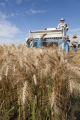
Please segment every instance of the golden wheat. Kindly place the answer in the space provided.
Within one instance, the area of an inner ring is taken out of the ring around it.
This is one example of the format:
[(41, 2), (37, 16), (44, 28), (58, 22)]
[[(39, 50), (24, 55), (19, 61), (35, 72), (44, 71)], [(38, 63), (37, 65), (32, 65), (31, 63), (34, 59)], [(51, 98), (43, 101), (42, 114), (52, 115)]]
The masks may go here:
[[(58, 51), (57, 49), (51, 48), (26, 48), (28, 47), (22, 45), (16, 46), (14, 45), (8, 46), (2, 45), (4, 46), (0, 46), (0, 120), (4, 120), (2, 119), (8, 120), (12, 119), (19, 120), (30, 120), (35, 118), (37, 120), (45, 120), (47, 119), (52, 120), (56, 120), (61, 118), (62, 120), (66, 120), (70, 119), (71, 120), (70, 116), (69, 111), (71, 107), (70, 105), (71, 99), (71, 95), (73, 98), (73, 92), (75, 97), (77, 93), (80, 94), (79, 89), (77, 86), (77, 84), (80, 84), (78, 80), (80, 71), (79, 70), (77, 64), (75, 64), (76, 61), (74, 60), (77, 55), (76, 55), (71, 58), (72, 53), (69, 53), (69, 55), (67, 55), (62, 51)], [(74, 85), (76, 81), (76, 86), (75, 89), (78, 91), (74, 93), (74, 86)], [(72, 69), (77, 69), (77, 73), (76, 71)], [(73, 62), (70, 61), (72, 60)]]

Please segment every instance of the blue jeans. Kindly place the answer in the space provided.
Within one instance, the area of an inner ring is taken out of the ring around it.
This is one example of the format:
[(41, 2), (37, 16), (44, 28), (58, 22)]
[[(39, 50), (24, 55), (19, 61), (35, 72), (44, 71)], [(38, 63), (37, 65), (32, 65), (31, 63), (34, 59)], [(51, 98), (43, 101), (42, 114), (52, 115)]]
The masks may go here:
[(64, 48), (66, 53), (70, 52), (69, 51), (69, 46), (67, 41), (65, 41), (64, 44)]

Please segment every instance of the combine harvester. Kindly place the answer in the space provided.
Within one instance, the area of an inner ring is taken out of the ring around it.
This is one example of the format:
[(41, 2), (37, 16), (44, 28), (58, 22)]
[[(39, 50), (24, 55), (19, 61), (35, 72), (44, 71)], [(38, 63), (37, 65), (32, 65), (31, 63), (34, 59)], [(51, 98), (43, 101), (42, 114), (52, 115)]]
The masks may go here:
[(63, 27), (63, 29), (51, 28), (46, 28), (45, 30), (35, 31), (30, 31), (30, 35), (26, 42), (28, 47), (32, 47), (30, 48), (34, 47), (38, 47), (45, 46), (48, 44), (46, 43), (51, 43), (53, 46), (53, 44), (57, 44), (58, 45), (60, 40), (64, 41), (65, 31)]

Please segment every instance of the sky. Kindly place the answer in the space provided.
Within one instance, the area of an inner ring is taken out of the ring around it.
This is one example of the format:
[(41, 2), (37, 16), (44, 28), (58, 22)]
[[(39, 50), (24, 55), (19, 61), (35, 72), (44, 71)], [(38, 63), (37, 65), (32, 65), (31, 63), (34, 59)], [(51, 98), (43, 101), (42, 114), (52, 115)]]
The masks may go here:
[(69, 25), (69, 30), (68, 34), (72, 37), (73, 34), (76, 33), (77, 33), (78, 37), (80, 37), (80, 4), (80, 0), (0, 0), (0, 44), (20, 44), (24, 43), (26, 39), (29, 35), (29, 30), (42, 30), (45, 28), (57, 27), (57, 26), (60, 22), (60, 18), (64, 17), (66, 21)]

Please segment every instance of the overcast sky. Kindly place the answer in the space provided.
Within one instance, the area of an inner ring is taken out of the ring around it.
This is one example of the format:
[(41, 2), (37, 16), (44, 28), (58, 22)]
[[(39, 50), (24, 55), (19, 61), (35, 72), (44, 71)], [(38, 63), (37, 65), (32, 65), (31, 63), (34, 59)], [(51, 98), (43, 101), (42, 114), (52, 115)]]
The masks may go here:
[(77, 33), (79, 37), (80, 35), (80, 0), (0, 0), (0, 44), (3, 43), (9, 43), (7, 44), (13, 43), (17, 44), (22, 43), (24, 43), (25, 39), (25, 38), (29, 36), (29, 30), (41, 30), (47, 27), (57, 27), (58, 23), (60, 22), (60, 18), (63, 17), (66, 19), (66, 23), (68, 23), (70, 27), (69, 31), (69, 35), (72, 35), (73, 33)]

